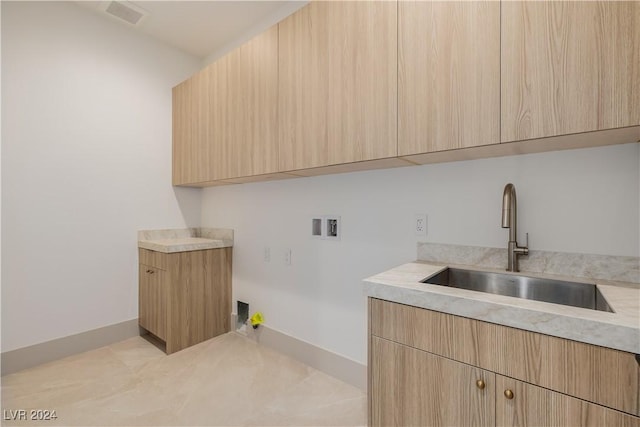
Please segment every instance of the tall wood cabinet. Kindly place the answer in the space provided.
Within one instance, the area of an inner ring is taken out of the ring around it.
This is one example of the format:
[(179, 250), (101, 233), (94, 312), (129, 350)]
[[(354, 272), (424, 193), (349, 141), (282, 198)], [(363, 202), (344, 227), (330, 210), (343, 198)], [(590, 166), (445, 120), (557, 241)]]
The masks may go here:
[(232, 248), (223, 248), (173, 253), (164, 253), (139, 248), (139, 325), (166, 343), (166, 352), (169, 354), (230, 331), (231, 299), (231, 280)]
[(640, 125), (640, 1), (545, 1), (541, 2), (523, 1), (503, 1), (502, 6), (501, 29), (501, 44), (502, 68), (501, 72), (502, 136), (503, 142), (629, 126)]
[(398, 75), (398, 155), (407, 155), (500, 143), (500, 2), (484, 1), (463, 2), (410, 0), (398, 2)]
[(640, 368), (634, 354), (559, 338), (377, 299), (369, 298), (369, 426), (429, 425), (532, 426), (584, 425), (591, 426), (609, 425), (640, 426)]
[(397, 4), (393, 1), (326, 1), (314, 1), (281, 22), (279, 28), (279, 161), (280, 171), (287, 171), (397, 156)]

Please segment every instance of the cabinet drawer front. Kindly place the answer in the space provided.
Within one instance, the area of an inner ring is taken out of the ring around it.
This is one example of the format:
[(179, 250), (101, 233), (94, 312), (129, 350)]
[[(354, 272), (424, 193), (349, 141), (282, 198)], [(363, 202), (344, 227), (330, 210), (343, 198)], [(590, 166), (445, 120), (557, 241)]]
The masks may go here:
[(638, 407), (640, 370), (633, 354), (489, 323), (371, 298), (370, 310), (371, 334), (482, 368), (636, 415), (640, 414)]
[(139, 249), (139, 263), (144, 264), (148, 266), (157, 268), (163, 270), (167, 270), (168, 258), (168, 254), (163, 253), (140, 248)]

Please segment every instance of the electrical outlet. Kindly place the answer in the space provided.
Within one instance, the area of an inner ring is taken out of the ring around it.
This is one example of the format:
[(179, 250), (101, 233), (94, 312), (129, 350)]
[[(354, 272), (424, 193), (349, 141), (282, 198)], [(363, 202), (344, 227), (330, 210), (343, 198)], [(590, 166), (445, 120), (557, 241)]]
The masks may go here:
[(290, 266), (292, 263), (292, 251), (290, 248), (286, 248), (288, 249), (285, 249), (284, 258), (285, 265)]
[(271, 259), (270, 251), (270, 247), (264, 247), (264, 251), (263, 256), (264, 262), (269, 263)]
[(426, 236), (427, 234), (427, 215), (425, 214), (416, 214), (415, 216), (414, 227), (414, 232), (416, 236)]

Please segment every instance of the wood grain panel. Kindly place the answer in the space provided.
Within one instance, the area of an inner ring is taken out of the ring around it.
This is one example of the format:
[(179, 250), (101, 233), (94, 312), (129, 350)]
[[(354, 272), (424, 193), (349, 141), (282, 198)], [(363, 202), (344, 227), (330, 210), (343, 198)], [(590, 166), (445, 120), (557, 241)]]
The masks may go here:
[(209, 115), (207, 123), (209, 138), (208, 150), (202, 152), (202, 155), (206, 157), (206, 161), (209, 169), (208, 174), (210, 177), (207, 181), (217, 180), (228, 176), (229, 172), (226, 159), (230, 157), (229, 146), (225, 143), (230, 139), (228, 124), (230, 119), (227, 107), (229, 92), (227, 83), (228, 73), (228, 68), (224, 60), (218, 60), (208, 66), (205, 70), (208, 76), (209, 82), (209, 90), (208, 105)]
[(214, 337), (230, 330), (231, 298), (231, 248), (223, 248), (200, 251), (194, 251), (169, 254), (169, 260), (170, 286), (168, 308), (169, 323), (167, 333), (167, 354), (172, 353)]
[(214, 86), (211, 96), (214, 113), (210, 131), (215, 137), (215, 143), (220, 145), (212, 154), (211, 162), (214, 166), (214, 179), (220, 179), (242, 177), (278, 172), (277, 112), (278, 101), (278, 27), (274, 26), (217, 61), (211, 75)]
[(491, 328), (497, 330), (497, 345), (505, 351), (494, 351), (495, 361), (500, 373), (558, 391), (630, 413), (638, 415), (638, 381), (639, 369), (634, 355), (620, 351), (511, 328), (495, 325)]
[(501, 121), (502, 142), (636, 125), (640, 124), (640, 2), (634, 1), (617, 2), (613, 1), (590, 2), (572, 1), (524, 2), (502, 2), (502, 56)]
[(202, 327), (204, 312), (203, 300), (204, 290), (202, 269), (203, 259), (203, 250), (170, 254), (169, 260), (169, 269), (171, 276), (168, 310), (170, 320), (167, 333), (167, 353), (170, 354), (202, 341)]
[(204, 69), (184, 82), (173, 88), (173, 169), (172, 173), (173, 179), (173, 185), (178, 185), (208, 181), (213, 179), (210, 173), (210, 129), (209, 125), (210, 103), (209, 73), (208, 69)]
[(166, 274), (164, 271), (148, 265), (139, 264), (139, 325), (159, 338), (165, 340), (166, 336), (167, 310), (166, 312), (167, 292)]
[(167, 260), (168, 254), (160, 252), (140, 248), (138, 249), (139, 257), (139, 263), (143, 264), (163, 270), (166, 270), (168, 265)]
[(640, 370), (633, 354), (606, 348), (447, 314), (380, 300), (371, 299), (371, 334), (378, 336), (495, 372), (535, 384), (632, 414), (638, 415), (639, 384)]
[(231, 278), (232, 266), (232, 248), (223, 248), (217, 250), (205, 251), (204, 256), (204, 281), (205, 285), (204, 290), (204, 335), (206, 339), (231, 331), (230, 321), (230, 317), (232, 310)]
[[(640, 427), (640, 418), (600, 406), (578, 399), (513, 379), (497, 375), (496, 382), (496, 426), (572, 426), (595, 427), (607, 426)], [(511, 390), (515, 396), (510, 400), (505, 398), (503, 394), (505, 390)]]
[(397, 156), (397, 4), (391, 1), (342, 2), (328, 1), (311, 3), (279, 23), (279, 157), (280, 171), (286, 171)]
[[(491, 426), (495, 424), (495, 374), (422, 351), (373, 336), (372, 342), (371, 415), (370, 426), (428, 426), (432, 425), (479, 426)], [(481, 390), (476, 385), (476, 380), (483, 380), (487, 386)]]
[(476, 146), (500, 142), (500, 2), (490, 1), (458, 2), (417, 0), (419, 1), (399, 1), (398, 100), (398, 155), (407, 155)]

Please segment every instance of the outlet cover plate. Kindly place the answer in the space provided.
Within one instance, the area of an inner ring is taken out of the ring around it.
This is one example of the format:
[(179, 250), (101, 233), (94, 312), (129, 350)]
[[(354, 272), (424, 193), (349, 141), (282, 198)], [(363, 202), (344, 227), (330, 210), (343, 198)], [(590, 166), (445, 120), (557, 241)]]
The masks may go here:
[(416, 236), (426, 237), (427, 233), (427, 216), (428, 215), (419, 213), (420, 214), (415, 214), (414, 225), (414, 232)]

